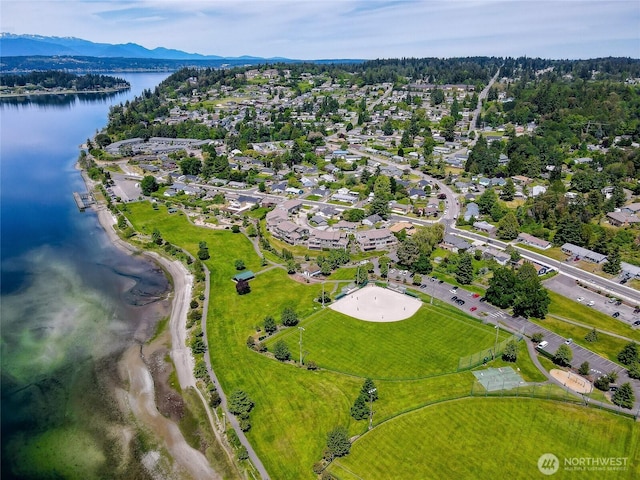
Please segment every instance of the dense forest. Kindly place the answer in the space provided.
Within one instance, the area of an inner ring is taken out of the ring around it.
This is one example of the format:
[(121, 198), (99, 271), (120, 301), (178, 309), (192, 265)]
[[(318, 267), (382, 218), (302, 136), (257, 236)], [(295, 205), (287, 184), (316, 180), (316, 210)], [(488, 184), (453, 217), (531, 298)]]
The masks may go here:
[(119, 88), (123, 86), (129, 86), (129, 83), (124, 79), (112, 76), (92, 74), (80, 75), (59, 71), (51, 71), (39, 72), (35, 71), (25, 74), (4, 74), (0, 75), (0, 85), (4, 87), (23, 87), (27, 85), (33, 85), (42, 88), (59, 88), (67, 90), (85, 91), (88, 90), (111, 88)]

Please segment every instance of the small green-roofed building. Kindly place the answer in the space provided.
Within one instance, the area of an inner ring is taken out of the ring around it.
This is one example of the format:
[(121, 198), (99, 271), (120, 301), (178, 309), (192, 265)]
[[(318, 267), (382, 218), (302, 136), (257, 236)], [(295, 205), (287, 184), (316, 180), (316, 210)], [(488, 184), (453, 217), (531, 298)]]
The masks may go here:
[(234, 276), (233, 279), (236, 282), (243, 280), (247, 281), (251, 279), (255, 278), (255, 274), (251, 271), (250, 270), (246, 270), (246, 271), (240, 273)]

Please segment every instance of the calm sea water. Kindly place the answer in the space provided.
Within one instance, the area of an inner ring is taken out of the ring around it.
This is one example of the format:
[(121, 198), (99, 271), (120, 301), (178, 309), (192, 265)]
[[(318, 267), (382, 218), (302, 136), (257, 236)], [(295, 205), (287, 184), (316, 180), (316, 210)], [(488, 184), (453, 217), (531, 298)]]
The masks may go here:
[[(0, 267), (0, 328), (2, 399), (1, 417), (2, 478), (115, 478), (113, 444), (119, 442), (117, 429), (112, 426), (122, 424), (108, 391), (117, 385), (116, 361), (119, 353), (133, 341), (134, 334), (150, 335), (159, 316), (166, 312), (166, 305), (135, 306), (128, 292), (134, 287), (145, 295), (163, 296), (169, 288), (166, 278), (154, 264), (122, 253), (111, 246), (92, 212), (79, 213), (71, 192), (85, 190), (80, 174), (74, 168), (81, 144), (106, 124), (109, 107), (132, 98), (146, 88), (153, 88), (169, 74), (125, 74), (132, 86), (131, 91), (110, 95), (46, 97), (0, 102)], [(125, 467), (119, 467), (122, 475), (127, 476)]]

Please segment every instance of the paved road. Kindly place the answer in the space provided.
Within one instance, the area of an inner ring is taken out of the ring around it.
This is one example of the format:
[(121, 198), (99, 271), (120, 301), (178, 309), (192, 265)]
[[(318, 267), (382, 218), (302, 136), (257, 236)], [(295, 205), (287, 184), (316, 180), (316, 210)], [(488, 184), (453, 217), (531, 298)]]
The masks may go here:
[(478, 102), (476, 108), (472, 113), (472, 120), (469, 125), (469, 135), (472, 131), (475, 132), (475, 138), (469, 143), (471, 148), (476, 142), (478, 138), (478, 134), (473, 126), (476, 124), (476, 120), (480, 114), (482, 107), (483, 100), (486, 98), (490, 89), (498, 78), (501, 69), (500, 67), (487, 85), (478, 96)]
[[(630, 287), (617, 283), (576, 267), (567, 262), (558, 261), (544, 255), (524, 249), (515, 244), (510, 244), (518, 250), (523, 258), (552, 267), (562, 274), (574, 280), (578, 280), (592, 287), (621, 299), (631, 306), (640, 305), (640, 292)], [(502, 249), (507, 247), (509, 243), (464, 230), (460, 230), (451, 225), (450, 226), (451, 231), (456, 235), (468, 239), (480, 241)]]

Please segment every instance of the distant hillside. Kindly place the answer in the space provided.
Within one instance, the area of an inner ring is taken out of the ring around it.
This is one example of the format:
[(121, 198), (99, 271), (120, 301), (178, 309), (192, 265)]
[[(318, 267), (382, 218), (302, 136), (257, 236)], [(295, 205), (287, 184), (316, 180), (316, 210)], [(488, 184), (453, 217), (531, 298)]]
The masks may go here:
[(126, 58), (164, 59), (179, 60), (218, 60), (223, 58), (215, 55), (206, 56), (161, 47), (151, 50), (134, 43), (118, 44), (97, 43), (72, 37), (50, 37), (34, 35), (17, 35), (2, 33), (0, 37), (0, 55), (4, 57), (27, 56), (72, 56)]

